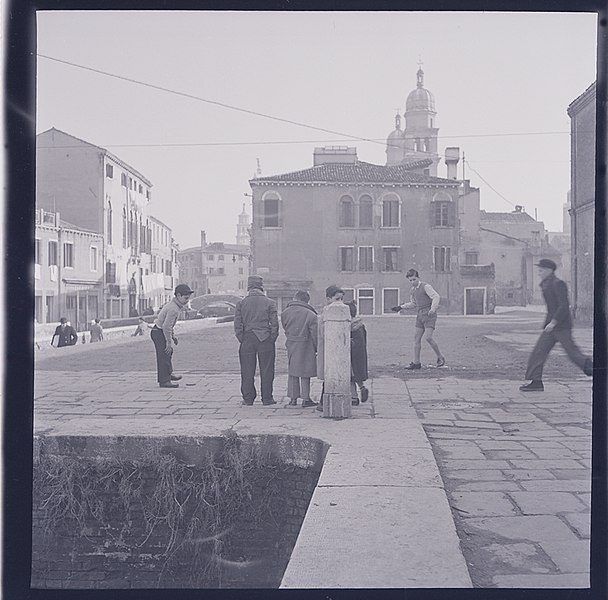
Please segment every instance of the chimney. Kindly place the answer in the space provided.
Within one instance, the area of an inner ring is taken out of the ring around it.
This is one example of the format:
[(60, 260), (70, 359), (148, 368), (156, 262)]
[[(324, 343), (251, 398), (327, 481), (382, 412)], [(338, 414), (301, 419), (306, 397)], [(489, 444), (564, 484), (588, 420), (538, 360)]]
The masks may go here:
[(457, 179), (457, 167), (460, 157), (459, 147), (446, 147), (445, 152), (445, 162), (447, 166), (447, 178), (455, 180)]
[(200, 235), (200, 244), (202, 249), (205, 249), (206, 245), (206, 234), (204, 230), (201, 230)]

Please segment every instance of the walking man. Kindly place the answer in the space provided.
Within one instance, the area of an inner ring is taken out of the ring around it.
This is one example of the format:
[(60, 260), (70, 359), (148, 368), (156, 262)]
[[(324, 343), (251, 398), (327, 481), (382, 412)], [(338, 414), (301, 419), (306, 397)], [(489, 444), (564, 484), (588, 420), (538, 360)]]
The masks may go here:
[(157, 380), (161, 388), (176, 388), (180, 385), (176, 382), (183, 376), (173, 374), (172, 358), (174, 345), (178, 344), (178, 340), (174, 333), (174, 327), (181, 312), (193, 293), (187, 284), (178, 284), (175, 289), (173, 299), (162, 307), (158, 314), (151, 332), (151, 338), (155, 347), (157, 363)]
[(536, 264), (541, 281), (540, 285), (547, 308), (547, 313), (542, 332), (529, 358), (525, 378), (532, 381), (525, 385), (520, 386), (520, 390), (525, 392), (544, 391), (542, 377), (544, 365), (553, 346), (558, 342), (562, 345), (571, 361), (577, 365), (588, 377), (593, 375), (593, 364), (591, 359), (583, 354), (572, 338), (572, 321), (569, 304), (567, 284), (555, 276), (556, 263), (549, 259), (542, 259)]
[(92, 343), (96, 342), (103, 341), (103, 329), (100, 323), (100, 319), (96, 318), (91, 325), (90, 330), (90, 342)]
[(397, 312), (403, 309), (416, 308), (417, 314), (415, 328), (414, 351), (414, 360), (406, 369), (412, 370), (421, 369), (421, 340), (424, 338), (434, 351), (437, 356), (437, 367), (444, 366), (445, 360), (437, 344), (432, 337), (436, 326), (437, 312), (440, 300), (440, 296), (431, 285), (420, 280), (418, 270), (410, 269), (406, 272), (406, 277), (412, 285), (410, 301), (394, 307), (390, 310)]
[(308, 292), (300, 290), (295, 293), (293, 301), (289, 302), (281, 315), (281, 320), (286, 336), (286, 344), (288, 360), (288, 388), (287, 393), (290, 399), (289, 406), (297, 406), (297, 397), (303, 398), (302, 407), (313, 407), (317, 404), (310, 398), (310, 379), (317, 375), (316, 363), (318, 320), (316, 310), (309, 304), (310, 296)]
[(70, 325), (65, 317), (60, 317), (60, 326), (57, 326), (51, 340), (51, 344), (52, 346), (56, 336), (58, 338), (57, 347), (63, 347), (77, 344), (78, 336), (74, 328)]
[(239, 356), (241, 375), (241, 392), (244, 405), (252, 405), (257, 395), (254, 380), (256, 369), (256, 359), (259, 364), (261, 384), (262, 405), (272, 405), (277, 403), (273, 397), (273, 386), (275, 362), (275, 344), (279, 331), (277, 308), (276, 303), (264, 294), (262, 277), (255, 275), (249, 277), (247, 285), (248, 295), (236, 304), (234, 322), (235, 335), (240, 343)]

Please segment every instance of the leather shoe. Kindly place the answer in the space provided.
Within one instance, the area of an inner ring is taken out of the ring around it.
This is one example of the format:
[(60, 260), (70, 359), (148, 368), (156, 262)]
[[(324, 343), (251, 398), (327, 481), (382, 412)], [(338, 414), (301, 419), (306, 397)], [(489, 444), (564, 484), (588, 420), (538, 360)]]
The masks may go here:
[(531, 383), (524, 385), (520, 386), (520, 391), (527, 392), (540, 392), (544, 391), (544, 386), (542, 382), (543, 381), (532, 381)]
[(414, 370), (421, 369), (421, 363), (416, 363), (412, 362), (408, 365), (410, 366), (405, 367), (405, 369), (410, 370)]
[(317, 403), (310, 399), (305, 399), (304, 401), (303, 399), (302, 407), (304, 408), (313, 407), (317, 406)]
[(242, 405), (247, 406), (252, 406), (253, 404), (253, 400), (252, 402), (248, 402), (244, 400), (242, 401)]
[(364, 403), (368, 400), (369, 396), (369, 392), (368, 388), (364, 387), (362, 387), (361, 390), (361, 402)]
[(272, 405), (274, 405), (278, 403), (273, 399), (269, 401), (264, 401), (261, 403), (265, 406)]
[(290, 399), (290, 400), (287, 406), (291, 406), (293, 407), (297, 406), (297, 399)]
[(182, 379), (182, 375), (179, 375), (171, 374), (171, 381), (178, 381)]
[(353, 406), (357, 406), (361, 403), (360, 402), (358, 398), (356, 398), (351, 399), (351, 405)]
[(159, 383), (159, 387), (164, 388), (178, 388), (180, 384), (169, 381), (167, 382)]
[(445, 364), (445, 359), (443, 356), (437, 359), (437, 367), (443, 367)]

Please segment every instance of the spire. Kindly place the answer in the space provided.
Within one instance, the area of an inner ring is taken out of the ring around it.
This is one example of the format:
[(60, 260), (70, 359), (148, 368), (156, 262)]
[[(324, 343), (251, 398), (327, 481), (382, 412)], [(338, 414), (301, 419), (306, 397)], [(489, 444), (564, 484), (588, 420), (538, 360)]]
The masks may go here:
[(417, 72), (417, 87), (422, 89), (423, 85), (423, 79), (424, 73), (422, 69), (422, 65), (423, 65), (422, 61), (419, 59), (418, 64), (419, 68)]
[(400, 108), (396, 108), (397, 112), (395, 116), (395, 129), (397, 130), (401, 130), (401, 116), (399, 113)]

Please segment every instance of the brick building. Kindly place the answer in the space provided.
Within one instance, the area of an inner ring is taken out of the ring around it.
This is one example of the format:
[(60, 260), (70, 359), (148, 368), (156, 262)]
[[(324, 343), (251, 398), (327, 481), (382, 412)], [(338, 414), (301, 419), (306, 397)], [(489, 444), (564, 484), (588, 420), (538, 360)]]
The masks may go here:
[(594, 293), (595, 171), (595, 157), (596, 97), (596, 82), (570, 104), (567, 110), (571, 120), (571, 188), (570, 192), (571, 208), (571, 234), (572, 244), (571, 256), (572, 272), (571, 301), (574, 317), (581, 322), (591, 323), (593, 319)]

